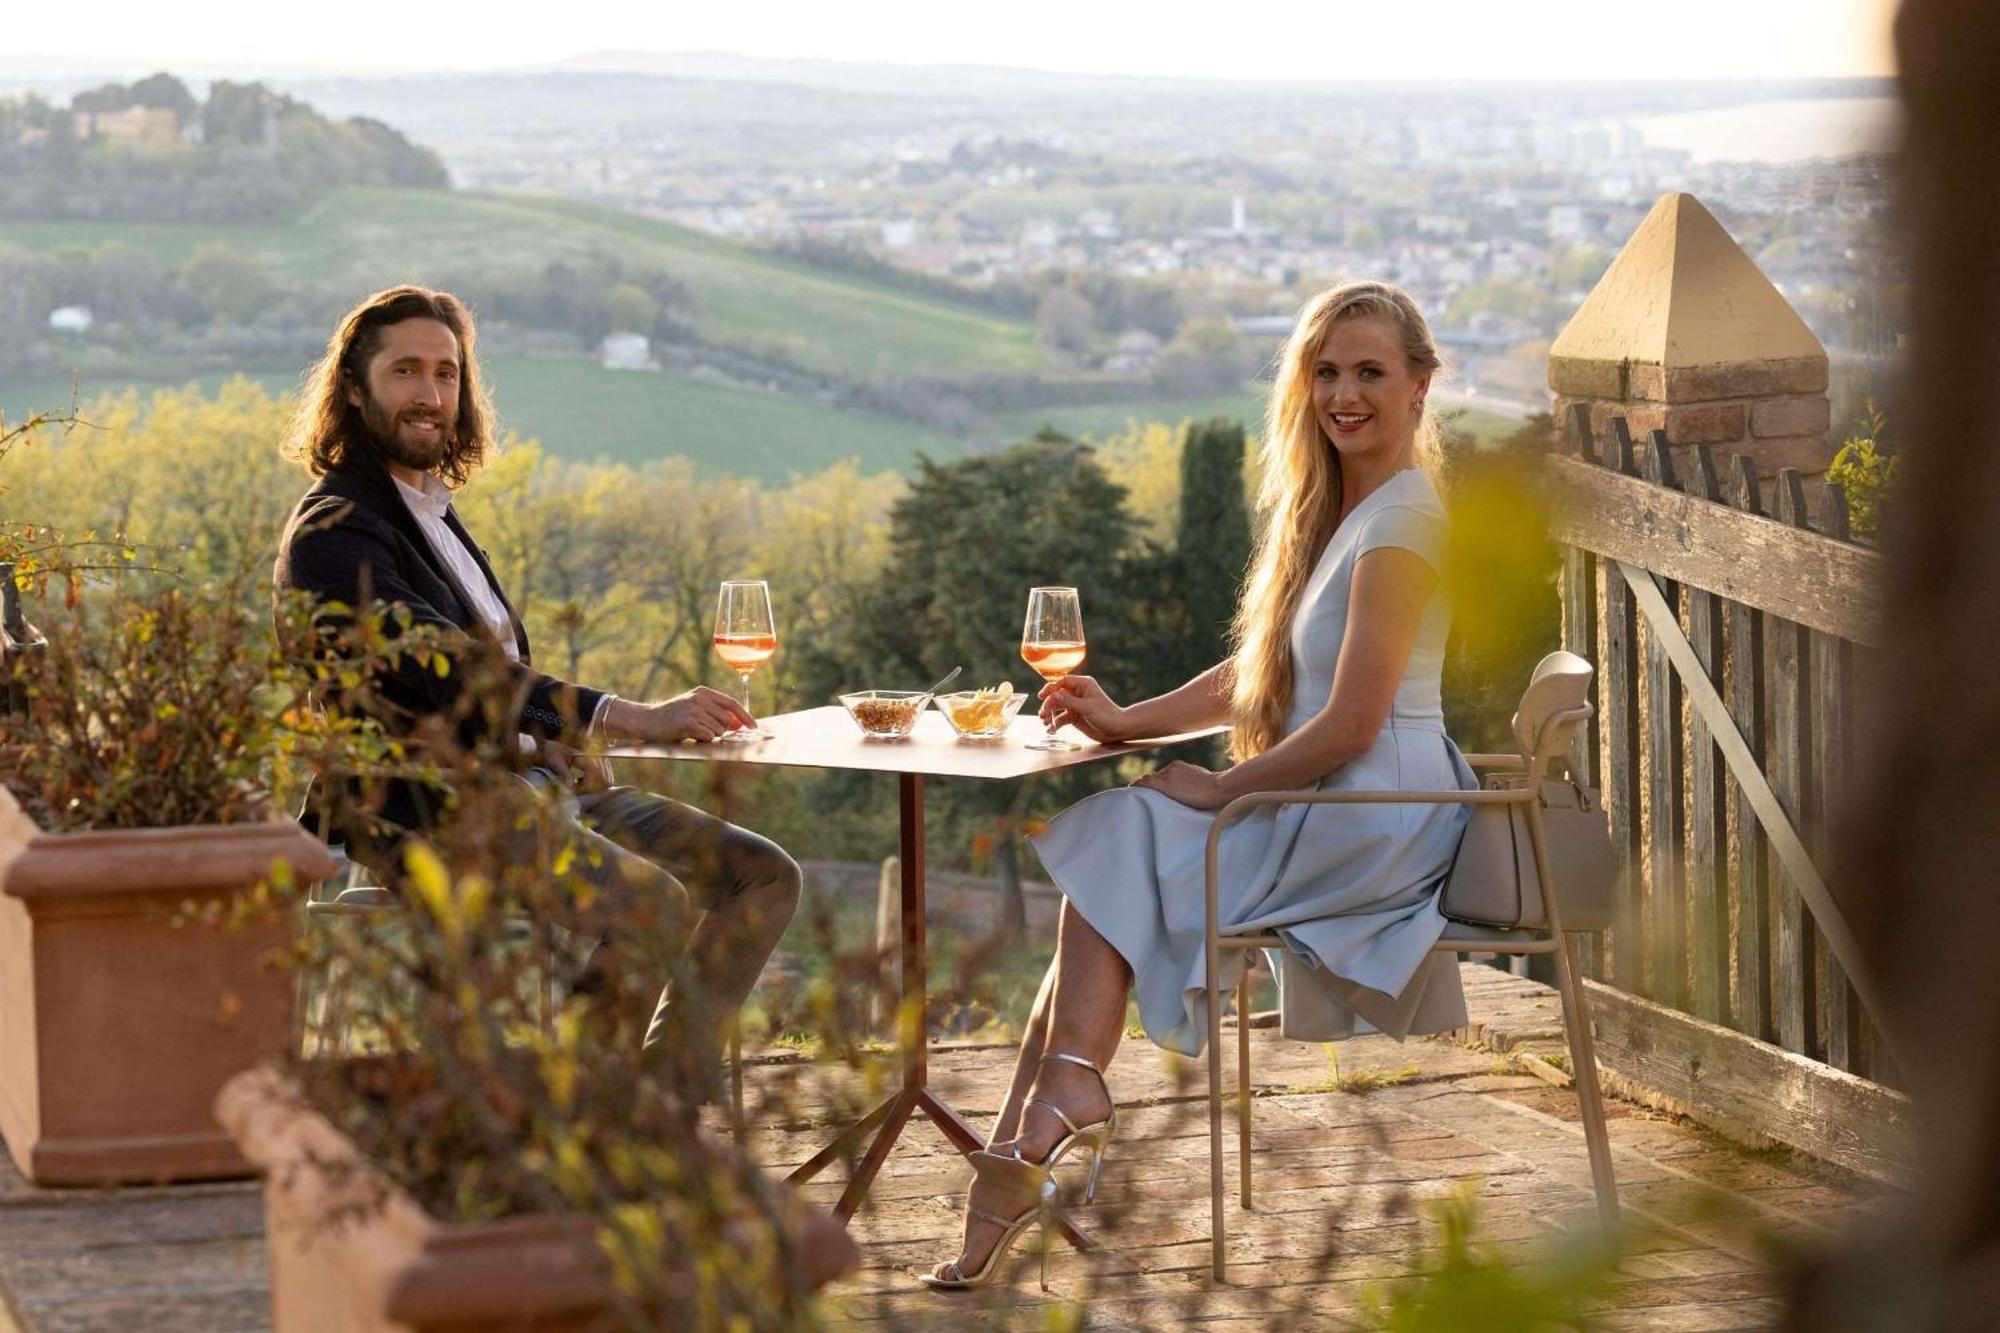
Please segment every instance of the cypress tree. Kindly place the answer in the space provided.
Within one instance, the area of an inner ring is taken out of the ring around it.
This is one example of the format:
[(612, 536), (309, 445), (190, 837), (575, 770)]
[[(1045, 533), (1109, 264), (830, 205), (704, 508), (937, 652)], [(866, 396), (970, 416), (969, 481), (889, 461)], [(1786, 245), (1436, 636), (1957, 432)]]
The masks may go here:
[(1181, 497), (1177, 550), (1187, 617), (1181, 656), (1183, 681), (1216, 663), (1228, 651), (1228, 631), (1251, 552), (1251, 526), (1242, 477), (1246, 437), (1241, 423), (1218, 418), (1188, 425), (1181, 458)]

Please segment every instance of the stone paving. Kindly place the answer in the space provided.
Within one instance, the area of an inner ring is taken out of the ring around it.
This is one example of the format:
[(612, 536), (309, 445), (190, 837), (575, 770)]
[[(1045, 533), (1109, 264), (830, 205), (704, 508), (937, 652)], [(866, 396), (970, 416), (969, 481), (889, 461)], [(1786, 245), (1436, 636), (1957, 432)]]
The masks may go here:
[[(1203, 1068), (1132, 1042), (1111, 1072), (1121, 1117), (1097, 1203), (1071, 1216), (1102, 1245), (1091, 1255), (1051, 1250), (1048, 1295), (1038, 1288), (1032, 1242), (1017, 1246), (1003, 1287), (950, 1296), (921, 1289), (914, 1276), (955, 1251), (958, 1194), (969, 1173), (921, 1119), (909, 1126), (854, 1223), (865, 1267), (830, 1290), (825, 1308), (836, 1324), (879, 1329), (1237, 1329), (1354, 1327), (1364, 1301), (1423, 1271), (1424, 1201), (1467, 1190), (1477, 1199), (1480, 1236), (1524, 1273), (1549, 1272), (1549, 1247), (1592, 1217), (1589, 1174), (1572, 1092), (1563, 1089), (1555, 996), (1535, 983), (1467, 965), (1475, 1041), (1357, 1039), (1338, 1045), (1339, 1084), (1324, 1048), (1253, 1030), (1257, 1207), (1246, 1213), (1230, 1197), (1230, 1283), (1211, 1284)], [(104, 1191), (36, 1191), (6, 1169), (0, 1176), (0, 1333), (111, 1331), (243, 1333), (270, 1329), (259, 1195), (250, 1183)], [(1822, 1238), (1879, 1190), (1803, 1158), (1740, 1150), (1696, 1128), (1625, 1102), (1607, 1102), (1622, 1198), (1636, 1231), (1602, 1301), (1596, 1326), (1608, 1330), (1722, 1330), (1766, 1327), (1775, 1313), (1772, 1245)], [(1011, 1072), (1010, 1049), (958, 1043), (934, 1049), (932, 1084), (977, 1126), (996, 1110)], [(838, 1091), (824, 1070), (776, 1058), (753, 1070), (753, 1091), (830, 1101)], [(752, 1147), (774, 1170), (805, 1158), (832, 1130), (761, 1123)], [(830, 1203), (840, 1185), (829, 1179), (807, 1188)], [(1225, 1138), (1234, 1185), (1234, 1130)]]

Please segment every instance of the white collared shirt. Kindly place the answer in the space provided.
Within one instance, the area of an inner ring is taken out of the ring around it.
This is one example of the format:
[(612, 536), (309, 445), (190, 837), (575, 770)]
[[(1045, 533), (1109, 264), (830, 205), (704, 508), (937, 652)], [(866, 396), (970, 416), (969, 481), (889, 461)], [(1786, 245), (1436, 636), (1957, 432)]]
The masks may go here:
[(474, 613), (497, 637), (509, 660), (519, 661), (521, 657), (514, 625), (505, 607), (470, 550), (445, 521), (453, 493), (436, 475), (425, 473), (421, 491), (397, 477), (394, 481), (409, 511), (416, 520), (435, 555), (445, 564), (457, 584), (471, 600)]
[[(433, 551), (472, 602), (474, 613), (497, 637), (508, 659), (521, 661), (519, 642), (511, 616), (466, 543), (446, 523), (445, 516), (451, 504), (452, 492), (435, 474), (425, 473), (421, 490), (391, 475), (406, 506), (418, 524)], [(596, 733), (614, 696), (607, 693), (602, 697), (588, 722), (588, 731)], [(536, 749), (535, 739), (523, 732), (520, 738), (524, 750)]]

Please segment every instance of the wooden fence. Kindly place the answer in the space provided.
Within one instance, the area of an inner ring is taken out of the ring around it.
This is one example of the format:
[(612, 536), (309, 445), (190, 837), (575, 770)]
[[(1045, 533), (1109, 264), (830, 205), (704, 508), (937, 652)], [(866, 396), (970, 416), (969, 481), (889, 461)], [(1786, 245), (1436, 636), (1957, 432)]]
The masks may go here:
[(1824, 883), (1830, 830), (1852, 754), (1857, 660), (1877, 644), (1880, 557), (1849, 539), (1845, 499), (1838, 485), (1824, 485), (1815, 517), (1799, 474), (1786, 470), (1768, 490), (1744, 457), (1725, 468), (1706, 447), (1674, 451), (1661, 432), (1635, 442), (1622, 418), (1611, 421), (1611, 439), (1593, 443), (1585, 409), (1578, 410), (1582, 454), (1549, 459), (1554, 536), (1563, 546), (1563, 643), (1597, 664), (1597, 716), (1580, 761), (1603, 793), (1626, 870), (1614, 927), (1582, 948), (1607, 1065), (1697, 1110), (1880, 1176), (1897, 1173), (1905, 1104), (1877, 1085), (1894, 1077), (1865, 979), (1856, 991), (1854, 938)]

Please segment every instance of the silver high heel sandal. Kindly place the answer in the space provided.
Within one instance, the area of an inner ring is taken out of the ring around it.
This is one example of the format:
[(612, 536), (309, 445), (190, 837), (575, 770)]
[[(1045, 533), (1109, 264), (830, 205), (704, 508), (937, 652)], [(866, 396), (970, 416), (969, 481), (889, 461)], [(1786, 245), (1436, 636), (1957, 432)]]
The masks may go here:
[(943, 1276), (935, 1273), (919, 1274), (919, 1281), (938, 1290), (968, 1290), (993, 1284), (1005, 1255), (1031, 1223), (1040, 1223), (1043, 1229), (1040, 1250), (1040, 1288), (1048, 1292), (1047, 1267), (1049, 1217), (1057, 1190), (1050, 1170), (1016, 1156), (978, 1151), (967, 1155), (979, 1179), (998, 1169), (1028, 1172), (1036, 1182), (1036, 1201), (1012, 1219), (973, 1206), (968, 1192), (965, 1209), (968, 1216), (978, 1218), (1003, 1229), (979, 1270), (967, 1274), (957, 1259), (944, 1266), (952, 1276)]
[[(1031, 1098), (1024, 1103), (1023, 1115), (1028, 1107), (1039, 1106), (1051, 1113), (1060, 1121), (1066, 1132), (1039, 1163), (1027, 1162), (1051, 1172), (1074, 1149), (1083, 1148), (1091, 1154), (1090, 1170), (1083, 1199), (1085, 1205), (1093, 1202), (1100, 1176), (1106, 1149), (1115, 1130), (1116, 1107), (1101, 1066), (1081, 1056), (1058, 1052), (1046, 1052), (1040, 1057), (1042, 1061), (1060, 1061), (1084, 1067), (1096, 1074), (1111, 1108), (1104, 1120), (1078, 1126), (1061, 1107), (1045, 1099)], [(1013, 1145), (1013, 1157), (1024, 1162), (1017, 1140)]]

